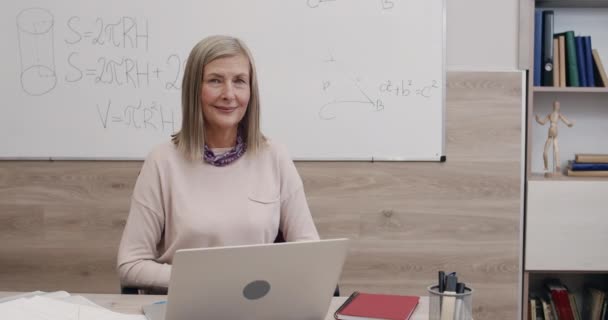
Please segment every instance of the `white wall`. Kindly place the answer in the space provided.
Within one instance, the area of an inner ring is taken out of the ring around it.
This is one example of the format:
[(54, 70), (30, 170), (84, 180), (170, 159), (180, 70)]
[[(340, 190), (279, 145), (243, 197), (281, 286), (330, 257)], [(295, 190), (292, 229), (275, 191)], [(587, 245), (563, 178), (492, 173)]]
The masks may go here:
[(519, 0), (446, 0), (447, 6), (447, 58), (448, 70), (484, 71), (488, 70), (518, 70), (518, 38)]

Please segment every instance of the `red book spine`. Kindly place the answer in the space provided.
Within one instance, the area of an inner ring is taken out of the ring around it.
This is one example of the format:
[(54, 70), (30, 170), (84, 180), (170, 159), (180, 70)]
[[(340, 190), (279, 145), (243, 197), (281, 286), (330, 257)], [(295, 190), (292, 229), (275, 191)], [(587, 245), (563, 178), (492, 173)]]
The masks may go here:
[(560, 320), (574, 320), (572, 311), (569, 300), (568, 294), (566, 290), (551, 290), (551, 294), (555, 304)]

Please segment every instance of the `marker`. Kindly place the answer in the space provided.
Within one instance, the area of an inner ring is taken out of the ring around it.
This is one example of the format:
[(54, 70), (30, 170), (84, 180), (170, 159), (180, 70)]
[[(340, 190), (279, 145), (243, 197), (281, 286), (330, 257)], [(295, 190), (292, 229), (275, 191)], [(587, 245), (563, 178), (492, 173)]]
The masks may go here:
[(454, 320), (454, 316), (456, 299), (455, 294), (456, 294), (457, 280), (457, 276), (453, 273), (446, 277), (446, 285), (442, 301), (441, 308), (441, 320)]
[[(465, 319), (464, 316), (464, 305), (463, 307), (464, 301), (464, 297), (460, 296), (461, 297), (457, 297), (456, 301), (455, 312), (455, 320), (460, 320)], [(456, 293), (459, 294), (463, 294), (465, 291), (465, 284), (463, 283), (457, 283), (456, 289)]]

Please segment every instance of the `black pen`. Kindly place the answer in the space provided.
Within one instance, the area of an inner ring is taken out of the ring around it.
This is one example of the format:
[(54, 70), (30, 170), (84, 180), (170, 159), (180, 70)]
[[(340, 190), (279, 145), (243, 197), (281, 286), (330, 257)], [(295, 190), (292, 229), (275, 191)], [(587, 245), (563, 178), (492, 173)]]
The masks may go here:
[(439, 271), (438, 274), (438, 291), (442, 293), (444, 292), (445, 288), (445, 272), (443, 271)]
[(458, 283), (457, 282), (456, 293), (461, 294), (465, 292), (465, 284), (463, 283)]
[[(461, 296), (457, 298), (456, 302), (454, 318), (455, 320), (459, 320), (464, 319), (464, 314), (465, 310), (463, 305), (464, 303), (464, 298), (465, 297)], [(465, 284), (463, 283), (457, 283), (456, 289), (456, 293), (459, 294), (463, 294), (465, 291)]]

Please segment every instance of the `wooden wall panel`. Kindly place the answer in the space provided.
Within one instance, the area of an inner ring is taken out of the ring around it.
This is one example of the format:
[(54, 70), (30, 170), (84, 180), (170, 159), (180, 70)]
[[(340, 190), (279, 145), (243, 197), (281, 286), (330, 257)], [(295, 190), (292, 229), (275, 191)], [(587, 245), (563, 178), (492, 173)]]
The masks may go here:
[[(521, 74), (517, 72), (482, 73), (459, 72), (448, 74), (447, 107), (447, 163), (390, 163), (297, 162), (297, 166), (304, 181), (308, 200), (322, 238), (348, 237), (354, 240), (340, 281), (343, 295), (355, 290), (423, 295), (428, 285), (436, 281), (436, 270), (456, 271), (474, 290), (475, 319), (517, 319), (519, 259), (521, 144)], [(118, 281), (114, 268), (117, 247), (128, 211), (130, 196), (141, 162), (90, 162), (0, 161), (0, 290), (67, 290), (73, 292), (119, 292)], [(405, 124), (417, 119), (405, 119)]]

